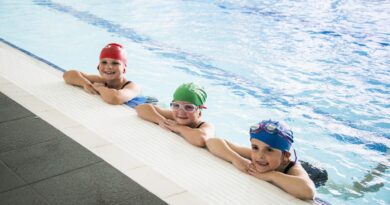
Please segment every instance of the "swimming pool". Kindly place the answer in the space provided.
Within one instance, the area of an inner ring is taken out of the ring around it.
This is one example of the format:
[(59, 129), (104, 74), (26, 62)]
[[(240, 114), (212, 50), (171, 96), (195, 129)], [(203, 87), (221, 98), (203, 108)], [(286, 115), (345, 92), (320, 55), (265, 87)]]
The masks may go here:
[[(209, 95), (208, 108), (204, 113), (205, 118), (216, 125), (217, 135), (248, 146), (248, 126), (261, 119), (271, 118), (286, 121), (294, 130), (296, 137), (296, 146), (300, 159), (320, 163), (329, 171), (330, 179), (327, 185), (318, 189), (319, 196), (335, 204), (390, 204), (389, 171), (390, 121), (389, 102), (390, 73), (389, 64), (390, 27), (386, 22), (390, 15), (386, 12), (390, 7), (389, 2), (337, 1), (325, 1), (321, 3), (308, 1), (291, 2), (287, 1), (155, 1), (151, 2), (131, 1), (119, 1), (115, 5), (108, 1), (47, 1), (43, 0), (16, 2), (4, 0), (0, 6), (0, 37), (65, 69), (82, 69), (88, 72), (95, 72), (99, 50), (108, 42), (119, 42), (125, 44), (129, 55), (128, 78), (142, 85), (144, 94), (156, 96), (163, 102), (170, 102), (173, 90), (182, 82), (194, 81), (205, 86)], [(353, 189), (353, 182), (363, 180), (371, 170), (376, 170), (367, 188), (360, 187), (361, 193)]]

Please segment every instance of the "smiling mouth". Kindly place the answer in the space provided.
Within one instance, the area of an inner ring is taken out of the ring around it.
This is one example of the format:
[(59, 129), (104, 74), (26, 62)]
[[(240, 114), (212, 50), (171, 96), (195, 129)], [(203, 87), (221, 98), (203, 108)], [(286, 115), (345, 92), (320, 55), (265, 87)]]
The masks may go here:
[(104, 73), (104, 74), (109, 75), (114, 75), (115, 73), (115, 71), (107, 71), (105, 72)]
[(262, 167), (264, 167), (269, 165), (270, 164), (266, 162), (256, 161), (256, 165), (258, 165)]

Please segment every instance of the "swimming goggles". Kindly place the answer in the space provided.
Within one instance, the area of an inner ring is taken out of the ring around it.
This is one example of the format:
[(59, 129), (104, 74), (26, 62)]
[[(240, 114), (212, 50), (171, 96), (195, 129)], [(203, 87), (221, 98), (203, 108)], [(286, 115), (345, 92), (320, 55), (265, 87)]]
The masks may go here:
[(175, 111), (182, 109), (183, 110), (186, 112), (187, 112), (191, 113), (196, 111), (196, 110), (200, 108), (200, 107), (197, 106), (193, 104), (182, 104), (174, 102), (171, 102), (170, 105), (171, 109)]
[(281, 126), (280, 126), (278, 122), (274, 122), (269, 120), (270, 121), (263, 121), (250, 127), (250, 133), (256, 134), (263, 130), (269, 134), (273, 135), (275, 134), (279, 136), (284, 138), (290, 144), (292, 144), (294, 142), (293, 138), (293, 134), (291, 130), (285, 129)]

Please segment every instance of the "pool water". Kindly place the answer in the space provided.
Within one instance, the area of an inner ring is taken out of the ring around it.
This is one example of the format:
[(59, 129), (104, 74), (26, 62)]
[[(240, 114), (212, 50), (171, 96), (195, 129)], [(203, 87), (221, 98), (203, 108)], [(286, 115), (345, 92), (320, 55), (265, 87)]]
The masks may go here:
[(79, 1), (73, 0), (52, 1), (46, 0), (18, 1), (2, 0), (0, 7), (0, 38), (28, 51), (65, 69), (78, 69), (90, 73), (96, 73), (99, 52), (104, 45), (110, 42), (118, 42), (124, 44), (128, 53), (128, 78), (142, 86), (144, 94), (158, 97), (163, 103), (168, 104), (176, 87), (184, 82), (194, 82), (204, 86), (208, 94), (207, 109), (203, 113), (205, 120), (215, 124), (218, 136), (236, 143), (249, 146), (248, 131), (250, 125), (263, 119), (283, 120), (293, 129), (295, 136), (295, 145), (299, 158), (323, 166), (329, 173), (328, 184), (317, 189), (318, 196), (334, 204), (390, 204), (389, 162), (390, 150), (390, 23), (390, 1), (327, 0), (323, 1), (248, 1), (243, 0), (217, 1), (206, 0), (138, 1), (120, 0), (116, 1), (98, 0)]

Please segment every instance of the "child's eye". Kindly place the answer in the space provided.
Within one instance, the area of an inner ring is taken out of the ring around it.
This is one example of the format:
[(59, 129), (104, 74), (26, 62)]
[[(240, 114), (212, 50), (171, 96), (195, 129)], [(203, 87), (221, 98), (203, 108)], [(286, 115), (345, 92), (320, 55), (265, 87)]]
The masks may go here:
[(252, 150), (258, 150), (258, 147), (256, 146), (252, 146)]
[(107, 61), (101, 61), (102, 64), (107, 64)]
[(273, 152), (275, 150), (269, 147), (267, 149), (268, 152)]
[(117, 62), (112, 62), (112, 65), (119, 65), (121, 63)]

